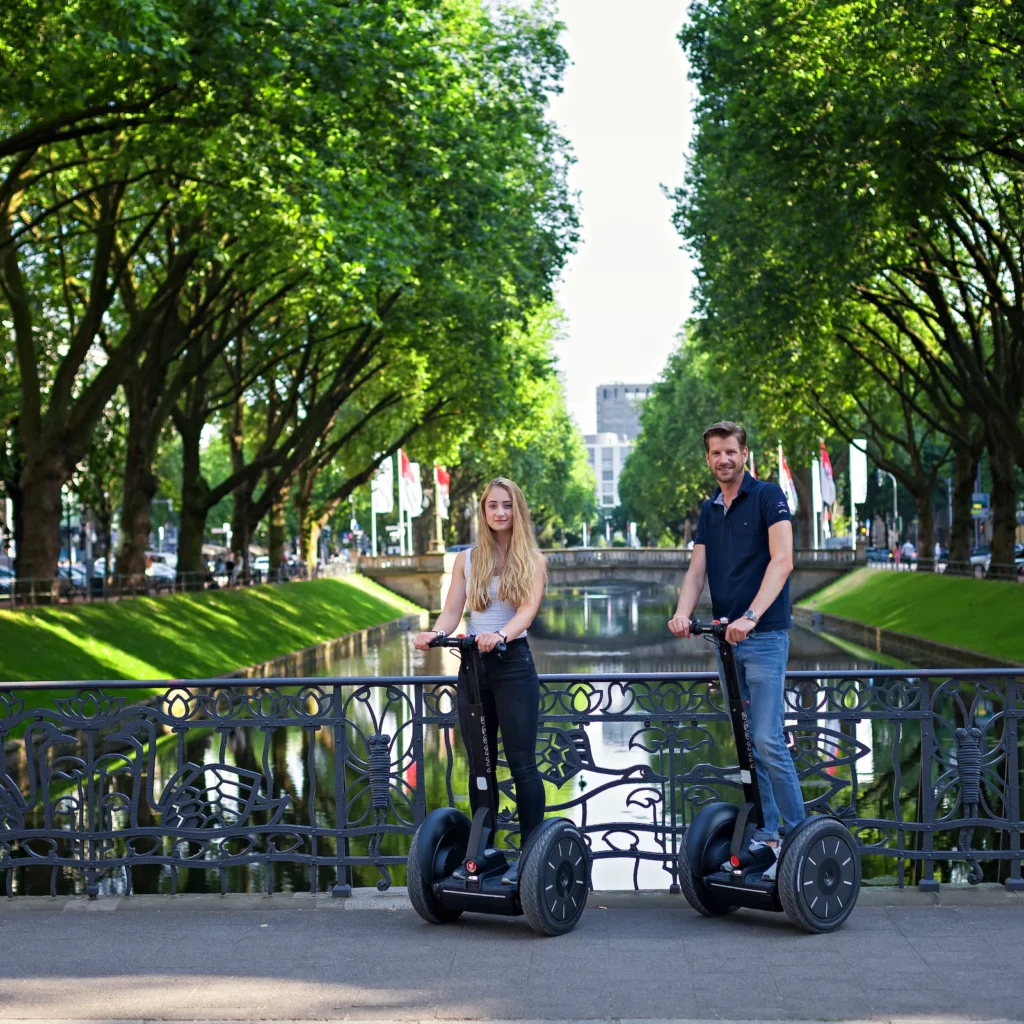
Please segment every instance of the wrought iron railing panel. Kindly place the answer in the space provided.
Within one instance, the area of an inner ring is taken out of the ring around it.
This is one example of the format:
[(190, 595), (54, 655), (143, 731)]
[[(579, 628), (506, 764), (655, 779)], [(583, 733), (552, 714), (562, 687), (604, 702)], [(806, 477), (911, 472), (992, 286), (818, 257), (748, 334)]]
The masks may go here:
[[(0, 866), (8, 895), (23, 891), (26, 870), (48, 873), (51, 892), (71, 882), (85, 892), (132, 891), (139, 876), (160, 872), (175, 892), (182, 871), (198, 871), (229, 890), (233, 868), (257, 865), (267, 891), (302, 883), (314, 891), (348, 892), (354, 873), (371, 871), (382, 889), (401, 871), (409, 837), (430, 806), (456, 803), (465, 788), (451, 677), (76, 683), (8, 683), (0, 690)], [(863, 855), (892, 862), (896, 880), (934, 888), (936, 864), (969, 881), (994, 876), (1012, 888), (1022, 888), (1020, 800), (1024, 678), (998, 670), (942, 672), (790, 673), (787, 682), (787, 720), (808, 809), (839, 815), (857, 836)], [(548, 788), (548, 813), (570, 815), (583, 826), (596, 861), (625, 861), (637, 885), (642, 862), (662, 866), (665, 887), (676, 888), (676, 858), (686, 826), (709, 800), (740, 798), (733, 742), (717, 677), (713, 673), (543, 676), (538, 760)], [(509, 843), (516, 841), (511, 782), (505, 777), (503, 823)]]

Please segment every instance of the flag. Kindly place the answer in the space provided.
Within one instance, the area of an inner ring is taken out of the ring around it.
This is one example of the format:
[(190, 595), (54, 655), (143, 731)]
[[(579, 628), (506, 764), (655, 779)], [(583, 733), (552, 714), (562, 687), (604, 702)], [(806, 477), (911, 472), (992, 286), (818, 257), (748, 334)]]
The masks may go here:
[(399, 486), (401, 494), (401, 507), (413, 518), (419, 516), (423, 509), (423, 498), (422, 485), (419, 465), (411, 462), (403, 449), (399, 449), (399, 458), (400, 473)]
[(799, 499), (793, 478), (780, 443), (779, 448), (779, 481), (791, 513), (795, 515), (799, 506)]
[(836, 499), (836, 489), (829, 457), (822, 439), (820, 446), (820, 491), (823, 505), (832, 506)]
[(382, 461), (371, 483), (371, 504), (373, 514), (391, 514), (394, 509), (394, 467), (393, 458), (389, 456)]
[(439, 498), (438, 513), (441, 517), (445, 519), (449, 517), (450, 498), (450, 474), (442, 467), (435, 465), (434, 470), (435, 481)]
[(752, 450), (749, 453), (749, 471), (751, 476), (756, 480), (757, 476), (755, 467), (754, 454)]

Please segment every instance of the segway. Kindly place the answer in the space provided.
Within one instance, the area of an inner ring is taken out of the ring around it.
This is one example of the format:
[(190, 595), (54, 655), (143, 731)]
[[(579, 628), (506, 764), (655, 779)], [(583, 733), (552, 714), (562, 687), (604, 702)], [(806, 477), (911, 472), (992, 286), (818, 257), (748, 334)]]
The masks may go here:
[[(464, 911), (511, 916), (523, 915), (535, 932), (548, 936), (566, 933), (576, 926), (584, 910), (590, 886), (590, 857), (583, 834), (575, 824), (566, 818), (547, 818), (531, 833), (522, 852), (517, 881), (506, 877), (511, 865), (504, 852), (495, 848), (498, 816), (498, 788), (496, 776), (496, 752), (489, 749), (480, 685), (483, 666), (474, 636), (437, 637), (430, 645), (458, 648), (466, 668), (471, 727), (468, 735), (472, 764), (484, 773), (470, 778), (470, 784), (485, 798), (471, 819), (455, 808), (440, 808), (430, 812), (414, 834), (408, 858), (408, 893), (414, 910), (428, 923), (454, 922)], [(507, 649), (500, 642), (495, 649), (499, 655)]]
[(726, 802), (714, 802), (700, 811), (687, 830), (678, 863), (680, 886), (690, 906), (707, 917), (727, 914), (739, 907), (784, 912), (795, 925), (810, 932), (829, 932), (841, 927), (855, 907), (861, 883), (861, 866), (856, 842), (847, 828), (836, 818), (823, 815), (808, 816), (786, 836), (780, 852), (775, 882), (761, 877), (775, 856), (768, 848), (751, 854), (749, 848), (755, 830), (765, 827), (746, 711), (741, 697), (733, 650), (725, 638), (727, 620), (716, 620), (712, 625), (691, 622), (691, 635), (704, 635), (717, 646), (722, 660), (730, 718), (737, 745), (744, 802), (740, 808)]

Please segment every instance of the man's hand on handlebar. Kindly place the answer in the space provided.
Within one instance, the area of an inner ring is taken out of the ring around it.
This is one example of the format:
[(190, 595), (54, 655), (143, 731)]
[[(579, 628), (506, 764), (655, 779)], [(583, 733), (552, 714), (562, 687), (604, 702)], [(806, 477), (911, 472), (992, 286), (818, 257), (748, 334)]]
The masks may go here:
[(491, 651), (499, 644), (503, 644), (504, 642), (501, 636), (495, 632), (484, 632), (476, 635), (476, 645), (478, 650), (482, 653), (486, 653)]
[(669, 620), (668, 625), (669, 630), (675, 637), (686, 638), (690, 638), (690, 631), (691, 619), (687, 616), (677, 614)]
[(433, 630), (417, 633), (413, 640), (414, 647), (418, 650), (425, 651), (430, 650), (430, 643), (438, 634)]
[(729, 623), (726, 629), (725, 638), (728, 643), (735, 645), (747, 638), (750, 632), (755, 628), (756, 624), (752, 619), (746, 618), (740, 618)]

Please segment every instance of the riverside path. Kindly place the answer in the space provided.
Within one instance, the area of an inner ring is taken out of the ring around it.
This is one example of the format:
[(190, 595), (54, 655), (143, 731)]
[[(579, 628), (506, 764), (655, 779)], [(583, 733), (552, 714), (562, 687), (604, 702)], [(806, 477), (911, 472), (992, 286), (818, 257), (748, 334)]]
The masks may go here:
[(725, 919), (701, 919), (677, 895), (594, 892), (579, 928), (562, 938), (538, 938), (521, 919), (465, 916), (451, 927), (426, 926), (411, 910), (402, 890), (356, 890), (349, 900), (316, 896), (152, 896), (84, 898), (25, 897), (0, 904), (0, 1021), (337, 1020), (417, 1021), (436, 1020), (684, 1021), (711, 1020), (898, 1021), (1019, 1020), (1024, 1012), (1020, 951), (1024, 942), (1024, 895), (993, 886), (943, 888), (941, 895), (867, 887), (850, 922), (834, 935), (810, 935), (795, 931), (782, 916), (741, 912)]

